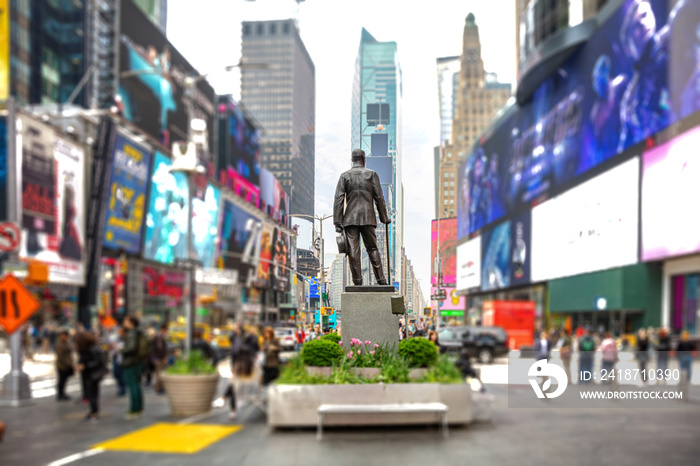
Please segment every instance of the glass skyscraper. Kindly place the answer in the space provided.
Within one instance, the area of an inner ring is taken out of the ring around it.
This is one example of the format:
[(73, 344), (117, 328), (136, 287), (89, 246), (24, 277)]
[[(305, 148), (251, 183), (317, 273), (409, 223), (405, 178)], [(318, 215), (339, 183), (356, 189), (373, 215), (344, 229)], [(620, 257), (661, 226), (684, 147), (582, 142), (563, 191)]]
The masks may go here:
[(241, 103), (262, 127), (261, 146), (261, 165), (274, 174), (291, 198), (291, 213), (312, 215), (314, 211), (315, 153), (315, 67), (301, 39), (297, 25), (293, 19), (286, 20), (242, 22), (242, 63), (263, 63), (263, 67), (241, 68)]
[[(353, 149), (362, 148), (368, 156), (367, 166), (379, 172), (385, 197), (392, 221), (389, 234), (389, 242), (391, 255), (392, 281), (400, 281), (401, 258), (400, 253), (403, 243), (403, 200), (402, 169), (402, 74), (398, 58), (396, 42), (381, 42), (376, 39), (363, 27), (353, 82), (351, 140)], [(386, 235), (384, 226), (378, 223), (377, 236), (383, 262), (386, 262)], [(379, 160), (371, 161), (371, 157), (391, 157), (391, 175), (384, 175), (374, 168), (382, 165)], [(375, 281), (365, 252), (363, 252), (363, 283), (372, 285)]]

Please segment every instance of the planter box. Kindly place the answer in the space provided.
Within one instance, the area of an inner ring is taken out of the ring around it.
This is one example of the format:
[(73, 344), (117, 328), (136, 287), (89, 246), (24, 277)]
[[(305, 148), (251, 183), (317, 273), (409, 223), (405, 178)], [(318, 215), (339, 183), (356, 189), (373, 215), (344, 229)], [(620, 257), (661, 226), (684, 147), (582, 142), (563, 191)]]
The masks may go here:
[(185, 417), (207, 412), (211, 410), (212, 402), (216, 393), (219, 378), (219, 374), (205, 375), (170, 375), (164, 374), (163, 377), (167, 396), (171, 409), (171, 415), (179, 417)]
[[(322, 404), (352, 404), (417, 403), (440, 402), (449, 406), (448, 420), (449, 424), (466, 424), (472, 422), (471, 388), (466, 384), (447, 385), (435, 384), (368, 384), (366, 385), (273, 385), (268, 390), (268, 425), (272, 427), (314, 427), (317, 423), (317, 409)], [(435, 415), (423, 413), (361, 415), (330, 415), (324, 424), (331, 425), (393, 425), (423, 423), (436, 421)]]
[[(305, 366), (306, 370), (309, 375), (320, 375), (326, 377), (332, 375), (333, 367), (311, 366)], [(363, 367), (365, 368), (354, 368), (355, 373), (367, 378), (372, 378), (377, 377), (381, 372), (380, 368)], [(424, 376), (427, 372), (428, 368), (415, 368), (410, 370), (409, 374), (409, 378), (414, 379), (418, 379)]]

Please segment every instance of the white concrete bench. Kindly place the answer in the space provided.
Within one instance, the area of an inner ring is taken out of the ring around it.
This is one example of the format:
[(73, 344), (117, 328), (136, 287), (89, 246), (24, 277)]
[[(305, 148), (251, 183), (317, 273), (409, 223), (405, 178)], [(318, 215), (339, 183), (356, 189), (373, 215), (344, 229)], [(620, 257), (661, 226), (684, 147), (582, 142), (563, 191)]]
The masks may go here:
[(448, 427), (447, 416), (448, 408), (445, 404), (435, 402), (433, 403), (417, 403), (395, 404), (323, 404), (318, 407), (317, 440), (321, 440), (323, 431), (323, 424), (325, 416), (329, 414), (370, 414), (397, 413), (401, 414), (410, 413), (436, 413), (439, 417), (444, 438), (448, 438)]

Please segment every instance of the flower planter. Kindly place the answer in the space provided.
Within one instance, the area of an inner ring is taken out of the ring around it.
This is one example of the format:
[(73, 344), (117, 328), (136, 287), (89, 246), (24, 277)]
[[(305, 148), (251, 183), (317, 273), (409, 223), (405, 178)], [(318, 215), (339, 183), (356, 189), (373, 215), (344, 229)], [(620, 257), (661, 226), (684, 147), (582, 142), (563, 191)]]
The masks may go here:
[(171, 409), (171, 415), (178, 417), (185, 417), (207, 412), (211, 410), (211, 405), (215, 395), (218, 384), (219, 374), (203, 375), (172, 375), (164, 374), (163, 377), (167, 396)]
[(318, 375), (326, 377), (331, 375), (333, 368), (334, 367), (320, 366), (305, 366), (305, 367), (307, 374), (312, 375)]
[[(378, 376), (381, 372), (381, 368), (364, 367), (360, 368), (351, 368), (354, 373), (358, 375), (362, 376), (366, 378), (373, 378)], [(320, 375), (326, 377), (331, 375), (333, 371), (333, 367), (311, 366), (305, 366), (306, 370), (309, 375)]]
[[(472, 422), (472, 397), (471, 388), (466, 384), (447, 385), (413, 383), (415, 384), (373, 384), (351, 385), (273, 385), (268, 390), (268, 425), (272, 427), (315, 427), (317, 422), (317, 409), (322, 404), (354, 404), (418, 403), (441, 402), (448, 406), (448, 423), (453, 424), (464, 424)], [(333, 425), (397, 425), (430, 422), (435, 420), (434, 414), (418, 413), (401, 413), (403, 414), (353, 416), (336, 415), (329, 417), (324, 424)]]
[(427, 373), (428, 369), (426, 368), (415, 368), (410, 370), (408, 375), (410, 379), (415, 380), (415, 379), (419, 379), (424, 376)]

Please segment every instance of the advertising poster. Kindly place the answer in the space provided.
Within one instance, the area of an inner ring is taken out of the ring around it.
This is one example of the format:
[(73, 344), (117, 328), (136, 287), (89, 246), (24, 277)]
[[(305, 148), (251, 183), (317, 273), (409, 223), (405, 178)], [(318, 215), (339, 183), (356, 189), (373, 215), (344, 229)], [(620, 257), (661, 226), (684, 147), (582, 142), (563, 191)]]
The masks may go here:
[(288, 226), (289, 198), (286, 192), (283, 187), (275, 177), (274, 190), (274, 201), (276, 208), (276, 215), (272, 218), (283, 225)]
[[(133, 2), (122, 2), (120, 19), (121, 31), (119, 57), (119, 84), (118, 91), (123, 103), (123, 114), (126, 119), (143, 130), (166, 147), (170, 147), (173, 142), (187, 139), (189, 118), (186, 111), (184, 82), (186, 77), (199, 75), (197, 71), (172, 45), (160, 31)], [(209, 147), (213, 147), (213, 129), (215, 113), (215, 91), (204, 79), (195, 84), (194, 97), (194, 118), (200, 118), (206, 121), (209, 132)]]
[(481, 285), (481, 236), (478, 236), (462, 244), (457, 247), (457, 289), (460, 290), (478, 289)]
[(510, 249), (511, 253), (510, 262), (510, 278), (511, 286), (526, 284), (530, 283), (531, 262), (532, 258), (531, 249), (531, 211), (527, 211), (511, 220), (511, 224)]
[(277, 214), (276, 209), (277, 205), (275, 202), (275, 186), (276, 180), (273, 174), (268, 170), (263, 168), (261, 171), (260, 182), (261, 180), (260, 189), (261, 209), (269, 216), (274, 219)]
[[(682, 0), (673, 5), (667, 0), (627, 0), (578, 51), (570, 56), (556, 72), (536, 89), (530, 101), (521, 106), (489, 133), (462, 164), (459, 171), (458, 238), (464, 238), (543, 197), (551, 197), (563, 191), (582, 175), (630, 147), (700, 109), (700, 79), (696, 31), (700, 23), (697, 2)], [(637, 37), (637, 30), (645, 33)]]
[(482, 231), (482, 244), (481, 289), (484, 291), (495, 290), (509, 287), (511, 283), (510, 280), (511, 276), (510, 272), (511, 258), (511, 221), (501, 223), (490, 230)]
[(214, 267), (215, 261), (216, 241), (218, 237), (218, 230), (219, 208), (221, 197), (221, 193), (219, 189), (210, 184), (206, 188), (204, 199), (192, 199), (192, 205), (193, 215), (192, 219), (193, 237), (194, 247), (198, 258), (201, 262), (204, 268)]
[(456, 239), (457, 218), (450, 218), (446, 219), (432, 220), (431, 225), (431, 284), (437, 285), (437, 275), (435, 259), (436, 259), (439, 241), (440, 252), (440, 256), (442, 264), (442, 284), (455, 286), (456, 282), (457, 255), (456, 248), (457, 237)]
[[(8, 151), (7, 144), (7, 127), (6, 118), (0, 115), (0, 195), (5, 199), (9, 199), (7, 188), (8, 175), (7, 158)], [(4, 220), (7, 219), (7, 201), (3, 202), (0, 202), (0, 220)]]
[[(441, 287), (445, 290), (447, 297), (444, 301), (438, 302), (440, 310), (465, 310), (466, 304), (466, 297), (457, 295), (456, 288), (452, 287)], [(435, 294), (437, 290), (437, 287), (431, 285), (431, 295)]]
[(700, 128), (694, 128), (670, 141), (646, 151), (643, 156), (642, 193), (642, 258), (645, 262), (700, 251), (700, 217), (689, 212), (688, 207), (700, 198), (700, 159), (697, 154), (700, 143)]
[(290, 292), (290, 273), (289, 268), (291, 268), (291, 246), (289, 236), (278, 228), (275, 228), (275, 236), (273, 244), (273, 266), (274, 288), (281, 292)]
[(83, 148), (56, 136), (51, 128), (22, 116), (22, 182), (22, 239), (20, 247), (20, 258), (38, 260), (48, 265), (49, 282), (77, 285), (83, 285), (85, 281), (85, 181), (84, 177), (85, 159)]
[(5, 101), (8, 99), (10, 87), (10, 7), (10, 0), (0, 0), (0, 101)]
[(220, 238), (219, 244), (220, 252), (220, 257), (223, 257), (226, 270), (227, 269), (239, 270), (239, 280), (245, 284), (253, 284), (256, 272), (251, 265), (247, 264), (242, 261), (244, 251), (247, 243), (252, 240), (251, 235), (253, 223), (260, 220), (236, 205), (233, 201), (224, 197), (221, 207), (222, 211), (221, 215)]
[(151, 155), (149, 151), (118, 134), (115, 140), (114, 147), (111, 178), (109, 184), (109, 195), (105, 217), (104, 238), (103, 245), (108, 248), (118, 250), (123, 250), (128, 253), (136, 254), (140, 253), (142, 228), (145, 211), (146, 195), (150, 170)]
[(638, 258), (638, 240), (639, 158), (634, 158), (532, 209), (532, 281), (541, 281), (628, 265), (636, 263)]
[(255, 282), (255, 286), (259, 288), (271, 288), (273, 251), (274, 229), (272, 226), (264, 225), (261, 235), (260, 246), (260, 259), (258, 264)]
[(185, 272), (145, 266), (142, 269), (142, 280), (144, 297), (156, 297), (160, 299), (165, 299), (165, 306), (170, 307), (176, 307), (181, 303), (186, 284), (186, 276)]
[(150, 187), (149, 202), (145, 225), (143, 254), (144, 258), (167, 264), (173, 264), (177, 258), (187, 258), (187, 223), (189, 212), (189, 192), (186, 176), (182, 173), (171, 173), (169, 170), (172, 165), (170, 158), (159, 152), (155, 152)]
[(229, 96), (222, 96), (219, 101), (218, 110), (218, 123), (219, 135), (217, 151), (217, 171), (220, 182), (246, 201), (259, 207), (262, 184), (261, 177), (259, 131), (245, 115), (240, 107)]

